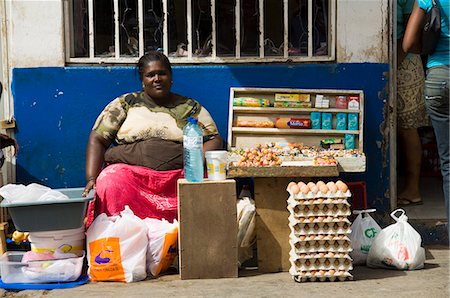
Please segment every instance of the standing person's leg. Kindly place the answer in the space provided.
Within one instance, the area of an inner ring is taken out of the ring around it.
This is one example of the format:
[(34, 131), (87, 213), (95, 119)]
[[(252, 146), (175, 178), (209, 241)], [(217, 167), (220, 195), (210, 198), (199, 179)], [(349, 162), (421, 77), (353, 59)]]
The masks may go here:
[(449, 136), (449, 71), (449, 66), (431, 67), (427, 72), (427, 76), (425, 84), (425, 95), (427, 110), (430, 116), (435, 133), (440, 161), (441, 171), (443, 178), (443, 187), (447, 217), (449, 220)]
[(404, 156), (405, 182), (402, 192), (398, 194), (398, 201), (399, 205), (408, 205), (422, 203), (419, 184), (420, 180), (420, 172), (422, 152), (422, 146), (419, 134), (416, 128), (406, 129), (400, 128), (398, 132), (402, 145), (402, 155)]

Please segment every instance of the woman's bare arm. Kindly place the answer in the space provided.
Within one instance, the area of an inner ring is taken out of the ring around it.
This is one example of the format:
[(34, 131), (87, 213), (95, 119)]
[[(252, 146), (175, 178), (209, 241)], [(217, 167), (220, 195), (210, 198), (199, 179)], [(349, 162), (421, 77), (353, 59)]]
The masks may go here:
[(111, 144), (111, 141), (105, 139), (99, 134), (94, 131), (92, 131), (89, 137), (86, 152), (86, 177), (87, 183), (83, 193), (84, 198), (88, 194), (90, 190), (94, 188), (96, 180), (102, 169), (104, 161), (104, 154)]
[(422, 34), (422, 30), (425, 13), (418, 5), (416, 0), (414, 4), (413, 10), (409, 19), (403, 39), (402, 45), (403, 49), (406, 53), (410, 52), (411, 53), (416, 53), (420, 54), (422, 46), (421, 45)]

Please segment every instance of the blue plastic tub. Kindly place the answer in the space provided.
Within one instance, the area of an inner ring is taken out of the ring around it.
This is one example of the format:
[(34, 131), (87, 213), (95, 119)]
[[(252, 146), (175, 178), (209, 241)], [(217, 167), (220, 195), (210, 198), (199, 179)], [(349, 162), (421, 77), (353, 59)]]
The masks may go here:
[(31, 202), (25, 202), (9, 203), (4, 200), (0, 203), (0, 207), (8, 208), (9, 213), (16, 229), (20, 231), (29, 232), (75, 229), (80, 228), (83, 224), (88, 202), (93, 199), (93, 191), (85, 198), (81, 197), (84, 188), (66, 188), (64, 189), (56, 189), (69, 197), (68, 200), (39, 201)]

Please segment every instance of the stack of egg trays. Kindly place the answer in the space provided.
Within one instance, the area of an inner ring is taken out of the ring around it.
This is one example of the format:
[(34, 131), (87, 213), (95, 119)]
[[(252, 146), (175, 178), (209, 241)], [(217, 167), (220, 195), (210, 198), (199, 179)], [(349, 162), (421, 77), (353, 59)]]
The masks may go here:
[(315, 194), (311, 192), (307, 194), (299, 193), (290, 195), (287, 208), (290, 212), (289, 221), (290, 232), (289, 241), (291, 247), (290, 258), (291, 267), (289, 271), (296, 282), (315, 281), (337, 281), (352, 280), (353, 278), (349, 271), (353, 269), (352, 260), (349, 254), (352, 249), (349, 237), (351, 224), (347, 217), (351, 214), (350, 205), (347, 200), (351, 195), (350, 191), (344, 192), (339, 191), (324, 193), (319, 192)]

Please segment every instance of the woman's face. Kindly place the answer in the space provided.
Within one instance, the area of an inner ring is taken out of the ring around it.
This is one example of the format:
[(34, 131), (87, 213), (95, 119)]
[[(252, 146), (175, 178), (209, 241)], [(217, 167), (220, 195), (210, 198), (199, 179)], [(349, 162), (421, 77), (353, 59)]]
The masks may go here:
[(151, 61), (144, 67), (142, 75), (142, 82), (144, 86), (144, 91), (153, 99), (167, 99), (170, 92), (171, 87), (172, 83), (172, 76), (169, 70), (164, 65), (161, 61)]

